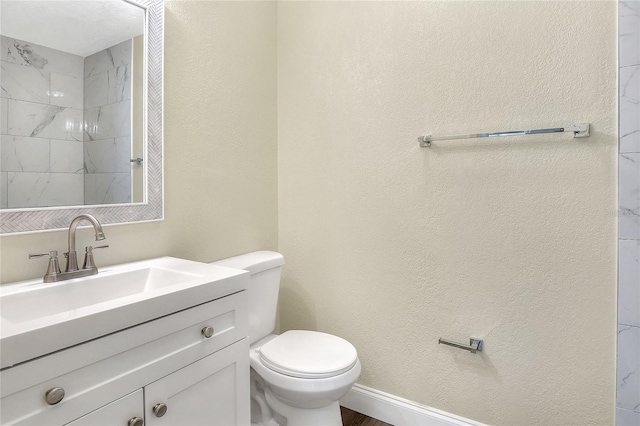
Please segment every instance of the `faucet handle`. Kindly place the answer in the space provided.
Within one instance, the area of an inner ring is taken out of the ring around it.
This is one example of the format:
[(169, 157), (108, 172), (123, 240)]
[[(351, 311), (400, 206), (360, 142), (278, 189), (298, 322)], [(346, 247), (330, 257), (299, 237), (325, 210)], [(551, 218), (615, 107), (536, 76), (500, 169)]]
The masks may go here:
[(108, 245), (103, 245), (101, 246), (94, 247), (90, 246), (86, 246), (85, 249), (85, 256), (83, 264), (83, 269), (95, 269), (97, 272), (97, 268), (95, 264), (93, 254), (93, 250), (107, 248), (110, 246)]
[(29, 254), (29, 259), (31, 259), (39, 257), (48, 256), (51, 258), (57, 257), (58, 253), (57, 251), (53, 250), (47, 253), (33, 254)]
[(61, 273), (57, 256), (58, 256), (58, 252), (54, 250), (47, 253), (35, 254), (29, 254), (29, 259), (37, 258), (38, 257), (49, 256), (49, 262), (47, 271), (43, 279), (43, 282), (47, 283), (56, 281), (57, 275)]

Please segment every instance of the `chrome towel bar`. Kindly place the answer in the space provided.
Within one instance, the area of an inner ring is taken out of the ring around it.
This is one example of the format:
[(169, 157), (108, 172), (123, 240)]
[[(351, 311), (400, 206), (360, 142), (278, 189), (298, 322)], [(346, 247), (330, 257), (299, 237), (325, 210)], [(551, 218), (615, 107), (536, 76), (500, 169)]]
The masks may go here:
[(439, 337), (438, 343), (447, 345), (466, 350), (474, 354), (479, 351), (482, 351), (483, 344), (483, 340), (475, 338), (470, 338), (470, 342), (469, 345), (465, 345), (465, 344), (452, 341), (440, 338)]
[(428, 135), (419, 137), (418, 139), (421, 147), (430, 147), (432, 141), (479, 138), (509, 136), (528, 135), (552, 133), (572, 132), (574, 138), (582, 138), (590, 136), (590, 123), (579, 123), (569, 127), (566, 127), (538, 129), (526, 130), (504, 131), (483, 133), (443, 136), (434, 136)]

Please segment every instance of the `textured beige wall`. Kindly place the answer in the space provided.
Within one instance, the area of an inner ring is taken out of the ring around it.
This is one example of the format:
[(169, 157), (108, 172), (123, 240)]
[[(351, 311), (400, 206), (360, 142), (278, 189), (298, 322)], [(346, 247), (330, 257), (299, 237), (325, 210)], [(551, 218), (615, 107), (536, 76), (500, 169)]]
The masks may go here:
[[(486, 423), (509, 425), (609, 424), (613, 423), (616, 272), (616, 4), (612, 2), (491, 2), (280, 2), (278, 14), (279, 247), (286, 259), (280, 310), (281, 329), (306, 328), (334, 333), (350, 340), (357, 348), (364, 368), (359, 383)], [(562, 126), (575, 122), (592, 122), (592, 137), (580, 140), (565, 134), (490, 140), (435, 143), (432, 149), (419, 148), (416, 138), (426, 132), (441, 134)], [(471, 336), (485, 338), (486, 350), (478, 356), (437, 344), (439, 336), (462, 341)]]
[[(613, 421), (615, 326), (615, 108), (615, 3), (433, 2), (282, 2), (277, 9), (273, 2), (167, 2), (165, 78), (165, 221), (106, 228), (110, 249), (100, 253), (98, 263), (111, 264), (168, 254), (203, 261), (258, 249), (280, 249), (286, 258), (281, 311), (282, 328), (298, 327), (329, 331), (347, 338), (357, 346), (364, 367), (360, 383), (477, 420), (498, 424), (609, 424)], [(593, 122), (593, 136), (585, 141), (550, 135), (509, 140), (440, 143), (431, 149), (419, 149), (415, 137), (428, 131), (438, 134), (562, 125), (576, 121)], [(67, 248), (64, 232), (0, 237), (2, 282), (37, 277), (45, 271), (44, 261), (27, 261), (26, 253)], [(485, 338), (486, 351), (477, 357), (436, 344), (439, 336), (463, 340), (470, 335)], [(278, 32), (278, 137), (279, 195), (276, 180), (276, 27)], [(91, 242), (90, 231), (81, 230), (78, 246)]]
[[(165, 220), (161, 222), (107, 227), (105, 231), (110, 248), (95, 255), (99, 266), (165, 255), (207, 261), (254, 250), (277, 248), (276, 43), (277, 6), (274, 2), (215, 2), (171, 1), (166, 3), (165, 55)], [(27, 254), (51, 250), (66, 251), (66, 233), (58, 231), (27, 235), (1, 237), (1, 279), (3, 283), (42, 276), (46, 269), (46, 260), (27, 260)], [(79, 232), (78, 247), (91, 244), (92, 231), (85, 229)]]

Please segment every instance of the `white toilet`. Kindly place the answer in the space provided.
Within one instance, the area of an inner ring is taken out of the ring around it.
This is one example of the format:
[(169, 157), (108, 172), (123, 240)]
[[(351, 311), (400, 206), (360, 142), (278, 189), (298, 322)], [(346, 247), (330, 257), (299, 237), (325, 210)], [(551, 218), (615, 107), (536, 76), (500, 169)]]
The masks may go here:
[(249, 301), (249, 329), (251, 380), (251, 411), (252, 425), (281, 426), (315, 425), (322, 426), (342, 425), (338, 400), (347, 393), (359, 376), (361, 368), (355, 347), (345, 340), (329, 334), (312, 331), (292, 330), (279, 335), (271, 334), (275, 327), (276, 312), (281, 272), (284, 261), (282, 254), (268, 251), (259, 251), (218, 261), (212, 264), (250, 271), (252, 285), (247, 289)]

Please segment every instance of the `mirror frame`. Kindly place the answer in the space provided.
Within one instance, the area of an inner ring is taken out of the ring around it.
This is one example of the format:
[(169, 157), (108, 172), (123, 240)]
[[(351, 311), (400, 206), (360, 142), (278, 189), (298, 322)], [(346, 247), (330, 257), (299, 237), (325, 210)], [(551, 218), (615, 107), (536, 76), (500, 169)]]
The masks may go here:
[(146, 9), (146, 62), (147, 66), (146, 91), (146, 156), (145, 160), (147, 169), (146, 180), (147, 186), (146, 201), (142, 203), (92, 206), (82, 206), (12, 209), (0, 210), (0, 234), (26, 233), (69, 228), (69, 224), (73, 218), (81, 214), (93, 214), (103, 225), (112, 224), (163, 220), (163, 61), (164, 27), (164, 0), (122, 0)]

